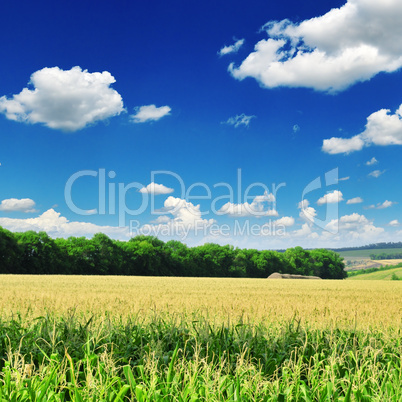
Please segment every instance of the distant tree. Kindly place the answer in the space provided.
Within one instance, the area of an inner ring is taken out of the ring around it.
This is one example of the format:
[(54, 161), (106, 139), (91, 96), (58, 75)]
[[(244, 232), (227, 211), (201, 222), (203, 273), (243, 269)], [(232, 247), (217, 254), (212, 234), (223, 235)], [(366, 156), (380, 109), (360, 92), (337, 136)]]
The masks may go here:
[(258, 270), (262, 273), (262, 277), (267, 277), (275, 272), (282, 273), (286, 273), (290, 270), (290, 265), (284, 256), (285, 254), (274, 251), (265, 250), (260, 252), (255, 260)]
[(222, 246), (212, 243), (207, 243), (201, 246), (195, 247), (190, 251), (197, 267), (196, 276), (225, 277), (229, 276), (235, 255), (233, 247), (228, 245)]
[(325, 249), (315, 249), (310, 252), (311, 258), (313, 262), (313, 269), (314, 275), (321, 277), (323, 279), (343, 279), (347, 277), (347, 273), (345, 270), (345, 265), (341, 256), (333, 251)]
[(84, 237), (70, 237), (65, 241), (60, 241), (60, 239), (57, 239), (57, 243), (66, 257), (68, 261), (68, 269), (67, 274), (85, 274), (89, 275), (97, 273), (93, 265), (94, 260), (93, 258), (93, 254), (95, 250), (90, 240)]
[(7, 230), (0, 227), (0, 273), (4, 273), (15, 274), (20, 273), (20, 252), (21, 250), (13, 233)]
[(140, 275), (157, 276), (164, 276), (171, 275), (169, 268), (169, 253), (166, 251), (164, 242), (153, 236), (147, 236), (139, 235), (129, 240), (130, 245), (126, 248), (126, 252), (129, 248), (134, 255), (131, 256), (132, 264), (135, 260), (135, 269), (140, 272)]
[(108, 236), (102, 233), (96, 233), (90, 241), (92, 246), (92, 250), (91, 257), (92, 259), (91, 264), (93, 267), (94, 273), (101, 275), (120, 275), (122, 271), (122, 253), (117, 244), (111, 240)]
[(303, 275), (308, 275), (312, 274), (310, 256), (309, 252), (298, 246), (294, 248), (290, 248), (285, 251), (284, 256), (288, 262), (288, 269), (292, 272), (287, 273)]
[(196, 271), (196, 267), (191, 257), (191, 250), (183, 243), (179, 241), (175, 240), (170, 240), (165, 244), (164, 248), (167, 254), (170, 267), (170, 271), (177, 276), (195, 276)]
[(254, 249), (235, 249), (235, 257), (233, 262), (232, 269), (233, 276), (242, 277), (263, 277), (263, 272), (259, 268), (256, 263), (256, 258), (259, 254), (259, 251)]
[(153, 236), (138, 235), (126, 242), (113, 240), (103, 233), (96, 233), (91, 240), (84, 237), (73, 237), (53, 240), (44, 232), (29, 231), (22, 233), (12, 233), (0, 227), (0, 273), (45, 274), (125, 275), (182, 276), (237, 277), (264, 278), (275, 272), (308, 275), (315, 275), (330, 279), (340, 279), (346, 277), (343, 260), (334, 251), (323, 249), (309, 251), (299, 247), (291, 248), (282, 253), (275, 251), (248, 249), (236, 249), (229, 245), (222, 246), (212, 243), (190, 248), (180, 242), (172, 240), (166, 243)]
[(20, 261), (21, 273), (42, 274), (47, 274), (58, 273), (60, 265), (61, 257), (59, 250), (54, 240), (47, 235), (47, 233), (42, 231), (38, 233), (33, 231), (27, 231), (25, 232), (15, 234), (20, 250)]

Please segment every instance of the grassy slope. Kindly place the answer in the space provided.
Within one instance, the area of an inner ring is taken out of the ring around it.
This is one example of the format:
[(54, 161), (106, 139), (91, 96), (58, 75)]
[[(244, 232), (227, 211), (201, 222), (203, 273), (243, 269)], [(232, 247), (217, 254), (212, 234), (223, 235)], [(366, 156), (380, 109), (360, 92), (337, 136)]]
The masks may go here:
[(383, 252), (392, 254), (396, 253), (400, 253), (402, 252), (402, 248), (390, 248), (386, 249), (377, 249), (357, 250), (345, 251), (339, 252), (340, 255), (346, 259), (349, 258), (370, 258), (370, 254), (379, 254), (383, 253)]
[(391, 278), (394, 273), (402, 280), (402, 267), (398, 267), (400, 268), (395, 268), (384, 271), (380, 271), (371, 273), (358, 275), (348, 278), (348, 280), (391, 280)]

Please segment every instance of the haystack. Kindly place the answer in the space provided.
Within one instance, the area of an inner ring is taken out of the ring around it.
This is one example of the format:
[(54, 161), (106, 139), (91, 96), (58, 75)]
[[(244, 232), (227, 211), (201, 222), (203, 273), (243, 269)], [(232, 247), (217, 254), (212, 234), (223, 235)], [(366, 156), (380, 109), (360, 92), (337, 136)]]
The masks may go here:
[(321, 280), (321, 278), (317, 276), (308, 276), (289, 274), (281, 274), (276, 272), (272, 274), (266, 279), (316, 279)]

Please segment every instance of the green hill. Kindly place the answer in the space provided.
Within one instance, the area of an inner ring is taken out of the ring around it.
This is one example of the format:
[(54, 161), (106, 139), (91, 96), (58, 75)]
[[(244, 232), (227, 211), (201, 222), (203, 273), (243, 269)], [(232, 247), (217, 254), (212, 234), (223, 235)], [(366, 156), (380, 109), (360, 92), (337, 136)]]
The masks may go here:
[(393, 268), (386, 270), (380, 271), (364, 274), (353, 276), (349, 278), (346, 279), (351, 280), (392, 280), (392, 278), (394, 274), (402, 281), (402, 267), (397, 267), (399, 268)]
[(370, 258), (370, 254), (378, 254), (385, 253), (387, 254), (402, 253), (402, 248), (386, 248), (382, 249), (371, 249), (357, 250), (341, 251), (337, 251), (344, 259), (351, 258)]

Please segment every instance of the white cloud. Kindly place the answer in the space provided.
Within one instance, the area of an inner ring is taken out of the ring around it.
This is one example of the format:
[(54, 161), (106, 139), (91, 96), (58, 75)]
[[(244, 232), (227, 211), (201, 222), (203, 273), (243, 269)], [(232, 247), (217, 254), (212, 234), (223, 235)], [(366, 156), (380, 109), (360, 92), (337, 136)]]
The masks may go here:
[(384, 232), (384, 229), (379, 227), (375, 227), (372, 222), (367, 219), (364, 215), (360, 215), (356, 213), (352, 213), (354, 214), (342, 216), (340, 219), (335, 219), (330, 222), (326, 225), (326, 230), (338, 231), (338, 234), (342, 239), (345, 242), (349, 241), (353, 243), (358, 240), (359, 241), (367, 241), (378, 240), (378, 236)]
[(232, 125), (236, 128), (242, 125), (248, 127), (252, 118), (253, 118), (257, 117), (253, 115), (245, 115), (244, 113), (240, 115), (236, 115), (235, 117), (230, 117), (226, 122), (222, 122), (222, 123)]
[(168, 194), (173, 192), (174, 190), (163, 185), (152, 182), (138, 191), (141, 193), (147, 193), (157, 195), (164, 194)]
[(379, 203), (375, 205), (373, 204), (366, 207), (364, 208), (367, 209), (385, 209), (390, 207), (393, 205), (397, 204), (397, 202), (389, 201), (387, 200), (382, 203)]
[(28, 213), (37, 212), (35, 209), (35, 202), (31, 199), (27, 198), (23, 199), (10, 198), (12, 199), (6, 199), (1, 202), (0, 207), (0, 211), (9, 212), (23, 212)]
[(29, 84), (33, 89), (25, 88), (18, 94), (14, 95), (9, 99), (4, 96), (0, 97), (0, 113), (4, 113), (8, 119), (31, 124), (40, 123), (50, 128), (66, 131), (76, 131), (96, 122), (118, 115), (124, 110), (122, 98), (119, 93), (109, 86), (115, 82), (114, 78), (108, 71), (91, 73), (77, 66), (69, 70), (63, 70), (57, 67), (49, 68), (44, 68), (32, 74)]
[(157, 107), (153, 104), (151, 105), (146, 105), (135, 108), (136, 113), (130, 116), (131, 120), (135, 123), (142, 123), (150, 121), (156, 121), (162, 118), (162, 117), (170, 115), (171, 109), (169, 106), (165, 106)]
[(390, 221), (388, 225), (391, 226), (396, 227), (400, 225), (399, 221), (395, 219), (395, 220)]
[(162, 224), (170, 222), (171, 218), (169, 218), (169, 217), (165, 215), (161, 215), (159, 216), (153, 221), (151, 221), (151, 223)]
[(239, 39), (241, 40), (237, 40), (234, 44), (229, 46), (224, 46), (223, 49), (222, 47), (218, 53), (221, 56), (226, 55), (232, 53), (237, 53), (240, 48), (244, 43), (246, 41), (243, 39)]
[(266, 203), (273, 202), (275, 201), (275, 197), (272, 194), (265, 192), (264, 195), (256, 196), (251, 203), (246, 202), (237, 204), (228, 202), (221, 207), (217, 212), (220, 214), (224, 214), (232, 217), (269, 216), (278, 216), (278, 212), (274, 209), (266, 208)]
[(203, 223), (206, 224), (210, 224), (214, 222), (214, 219), (207, 220), (202, 218), (202, 214), (200, 210), (200, 205), (195, 205), (183, 199), (170, 196), (165, 200), (164, 205), (165, 207), (173, 217), (173, 223), (180, 223), (189, 225), (193, 227), (197, 224)]
[(375, 170), (373, 171), (367, 175), (375, 178), (376, 178), (380, 177), (385, 171), (386, 170), (381, 171), (379, 170)]
[(343, 153), (347, 154), (352, 152), (361, 150), (365, 144), (363, 140), (359, 136), (355, 136), (349, 139), (333, 137), (329, 139), (325, 139), (323, 142), (322, 150), (327, 153), (332, 154), (336, 154)]
[(341, 181), (346, 181), (350, 179), (350, 176), (346, 176), (348, 177), (338, 178), (338, 182)]
[(300, 130), (300, 126), (298, 124), (294, 124), (292, 129), (294, 134), (298, 133)]
[(333, 190), (335, 191), (326, 194), (317, 201), (317, 204), (320, 205), (335, 203), (339, 203), (339, 202), (343, 201), (343, 196), (342, 192), (338, 190)]
[(191, 230), (201, 232), (215, 223), (215, 219), (203, 219), (200, 205), (195, 205), (183, 199), (170, 196), (164, 201), (164, 212), (166, 212), (173, 216), (172, 218), (165, 215), (158, 216), (158, 218), (151, 224), (144, 225), (139, 229), (143, 234), (174, 238), (178, 236), (186, 240)]
[(236, 68), (232, 62), (228, 69), (234, 77), (241, 80), (247, 77), (253, 77), (264, 87), (271, 88), (280, 86), (299, 87), (308, 87), (321, 91), (340, 91), (357, 82), (368, 80), (380, 72), (394, 72), (402, 66), (402, 5), (400, 0), (350, 0), (340, 8), (334, 8), (322, 16), (303, 21), (299, 24), (295, 24), (288, 20), (268, 22), (263, 28), (269, 37), (258, 42), (253, 52)]
[(115, 238), (120, 238), (124, 239), (129, 237), (128, 228), (126, 227), (101, 226), (86, 222), (71, 222), (53, 209), (52, 208), (35, 218), (22, 219), (0, 218), (0, 226), (14, 232), (19, 232), (31, 230), (36, 231), (46, 231), (50, 236), (55, 237), (83, 236), (90, 237), (96, 233), (101, 232)]
[(310, 204), (308, 200), (307, 199), (303, 199), (300, 203), (299, 201), (298, 208), (301, 210), (298, 216), (310, 225), (314, 223), (317, 213), (315, 209), (314, 208), (309, 206)]
[(254, 200), (253, 198), (253, 203), (256, 204), (258, 204), (266, 202), (275, 202), (275, 197), (272, 193), (268, 193), (266, 190), (263, 195), (255, 196)]
[(318, 233), (312, 232), (311, 228), (311, 224), (310, 226), (307, 222), (301, 225), (303, 226), (299, 229), (292, 232), (291, 231), (291, 236), (296, 238), (301, 237), (305, 238), (308, 237), (312, 237), (310, 236), (316, 237)]
[(386, 200), (382, 203), (377, 205), (376, 209), (385, 209), (390, 207), (395, 204), (397, 203), (395, 202), (394, 202)]
[(347, 200), (346, 204), (356, 204), (364, 202), (362, 201), (364, 200), (360, 197), (357, 197)]
[(294, 218), (292, 217), (285, 216), (281, 218), (276, 220), (274, 223), (276, 225), (282, 225), (288, 227), (293, 226), (295, 222)]
[(367, 166), (371, 166), (377, 164), (378, 162), (378, 160), (374, 157), (365, 163)]
[[(327, 153), (334, 154), (343, 153), (347, 154), (351, 152), (358, 151), (365, 147), (373, 145), (383, 146), (394, 145), (402, 145), (402, 106), (401, 104), (393, 115), (389, 109), (382, 109), (371, 114), (367, 119), (365, 130), (361, 133), (349, 139), (333, 137), (329, 139), (324, 140), (322, 150)], [(370, 165), (377, 163), (377, 159), (373, 158), (365, 164)]]

